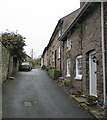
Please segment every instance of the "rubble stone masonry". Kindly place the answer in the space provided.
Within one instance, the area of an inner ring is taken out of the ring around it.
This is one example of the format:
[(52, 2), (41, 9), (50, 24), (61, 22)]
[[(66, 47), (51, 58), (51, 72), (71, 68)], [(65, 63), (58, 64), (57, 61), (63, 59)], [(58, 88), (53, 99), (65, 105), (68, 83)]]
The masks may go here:
[(2, 45), (2, 53), (1, 51), (2, 55), (2, 58), (1, 56), (2, 60), (2, 81), (4, 81), (8, 79), (16, 70), (17, 72), (17, 66), (15, 62), (14, 64), (14, 60), (13, 57), (7, 48)]
[(89, 72), (87, 72), (89, 69), (87, 63), (88, 65), (87, 60), (87, 58), (89, 54), (92, 50), (95, 50), (96, 52), (96, 59), (98, 60), (97, 71), (96, 70), (97, 74), (97, 94), (101, 102), (102, 100), (103, 102), (103, 79), (102, 75), (103, 77), (102, 66), (102, 51), (101, 34), (101, 12), (100, 7), (101, 9), (100, 5), (97, 5), (91, 13), (90, 11), (90, 14), (86, 16), (85, 20), (82, 23), (82, 48), (83, 64), (83, 79), (82, 83), (83, 87), (84, 88), (88, 90), (89, 90)]
[(0, 83), (2, 83), (2, 43), (0, 41)]

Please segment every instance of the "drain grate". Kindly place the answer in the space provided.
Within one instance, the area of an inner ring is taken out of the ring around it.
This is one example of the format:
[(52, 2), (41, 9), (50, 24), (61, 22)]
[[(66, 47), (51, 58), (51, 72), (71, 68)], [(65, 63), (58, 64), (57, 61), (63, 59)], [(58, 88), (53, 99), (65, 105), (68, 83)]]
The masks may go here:
[(26, 101), (25, 103), (24, 101), (24, 106), (27, 107), (32, 107), (32, 102), (30, 101)]

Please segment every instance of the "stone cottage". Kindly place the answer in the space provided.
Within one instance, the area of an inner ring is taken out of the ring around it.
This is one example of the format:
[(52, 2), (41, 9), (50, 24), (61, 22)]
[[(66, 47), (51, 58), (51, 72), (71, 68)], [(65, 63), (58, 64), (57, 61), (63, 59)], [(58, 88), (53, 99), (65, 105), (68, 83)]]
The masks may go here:
[(85, 92), (90, 93), (88, 94), (96, 96), (99, 98), (99, 102), (104, 103), (105, 105), (106, 99), (106, 89), (107, 73), (105, 69), (107, 69), (107, 53), (105, 52), (107, 49), (106, 31), (107, 25), (106, 26), (107, 10), (107, 2), (103, 3), (97, 2), (86, 2), (88, 3), (84, 3), (81, 7), (81, 9), (76, 17), (70, 24), (70, 25), (65, 31), (61, 37), (60, 40), (64, 42), (64, 46), (62, 51), (64, 51), (63, 58), (64, 58), (63, 67), (64, 72), (64, 76), (66, 76), (67, 70), (71, 79), (72, 85), (72, 86), (77, 89), (81, 89)]
[(41, 59), (41, 67), (45, 66), (46, 68), (47, 66), (47, 48), (46, 46), (42, 54)]
[(42, 56), (43, 64), (47, 66), (48, 68), (55, 67), (55, 69), (59, 70), (61, 71), (63, 76), (70, 79), (72, 87), (78, 90), (79, 89), (80, 91), (80, 89), (84, 91), (84, 93), (88, 93), (91, 95), (97, 96), (99, 99), (99, 103), (104, 104), (106, 103), (107, 99), (106, 95), (107, 93), (106, 83), (107, 79), (107, 39), (106, 41), (107, 35), (107, 2), (101, 2), (103, 3), (97, 2), (81, 2), (80, 7), (81, 8), (64, 17), (60, 19), (56, 27), (48, 44), (44, 51)]
[(29, 55), (25, 54), (25, 61), (27, 61), (31, 62), (32, 60), (32, 59)]
[(70, 14), (60, 19), (58, 22), (52, 35), (47, 46), (44, 50), (42, 55), (41, 60), (42, 65), (44, 65), (48, 68), (55, 68), (57, 70), (62, 72), (63, 74), (63, 51), (61, 50), (63, 45), (63, 43), (64, 42), (60, 41), (61, 34), (62, 35), (69, 25), (70, 23), (75, 17), (79, 11), (81, 9), (79, 9)]

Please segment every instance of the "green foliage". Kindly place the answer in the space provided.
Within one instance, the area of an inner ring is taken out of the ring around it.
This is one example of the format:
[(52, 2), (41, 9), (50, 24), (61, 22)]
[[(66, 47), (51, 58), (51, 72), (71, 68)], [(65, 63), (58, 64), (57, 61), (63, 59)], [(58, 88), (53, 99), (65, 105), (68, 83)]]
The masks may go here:
[(58, 80), (58, 78), (62, 76), (62, 75), (61, 71), (57, 70), (55, 70), (54, 73), (54, 79), (57, 80)]
[(84, 91), (80, 90), (75, 91), (77, 92), (77, 94), (83, 95), (82, 91), (83, 92)]
[(105, 114), (107, 114), (107, 107), (105, 107), (104, 110)]
[(58, 80), (58, 79), (62, 74), (61, 75), (61, 71), (57, 70), (54, 70), (56, 69), (52, 67), (49, 69), (48, 70), (48, 75), (54, 80)]
[(35, 64), (40, 66), (41, 64), (41, 60), (42, 59), (38, 58), (35, 60)]
[(50, 68), (48, 71), (48, 76), (49, 74), (50, 78), (54, 79), (54, 75), (55, 69), (54, 68)]
[(4, 46), (8, 48), (11, 53), (14, 57), (17, 57), (17, 59), (22, 60), (25, 56), (24, 48), (23, 47), (25, 46), (25, 42), (24, 39), (25, 39), (22, 35), (12, 32), (5, 32), (1, 34), (1, 41)]
[(86, 95), (85, 97), (89, 100), (95, 101), (98, 100), (98, 97), (91, 95)]
[(32, 62), (32, 66), (34, 67), (37, 66), (35, 67), (40, 67), (41, 63), (41, 62), (40, 58), (36, 58), (38, 59), (34, 59), (30, 62)]
[(71, 84), (71, 80), (60, 80), (58, 81), (61, 85), (62, 83), (62, 86), (69, 86)]
[(35, 61), (31, 61), (33, 67), (35, 67)]
[(43, 64), (42, 69), (47, 71), (49, 69), (44, 65)]

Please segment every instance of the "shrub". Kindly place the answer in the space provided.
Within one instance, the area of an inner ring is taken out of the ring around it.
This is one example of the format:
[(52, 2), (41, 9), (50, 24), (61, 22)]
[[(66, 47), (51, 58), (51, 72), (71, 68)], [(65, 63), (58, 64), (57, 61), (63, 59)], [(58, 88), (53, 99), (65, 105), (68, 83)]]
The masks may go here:
[(82, 95), (83, 93), (82, 92), (84, 91), (80, 90), (77, 90), (77, 94), (78, 94)]
[(46, 70), (47, 68), (44, 64), (42, 67), (43, 70)]
[(71, 80), (64, 80), (64, 84), (65, 86), (69, 86), (71, 84)]
[(23, 61), (25, 59), (25, 55), (26, 55), (24, 51), (24, 46), (26, 46), (25, 41), (25, 37), (22, 36), (22, 35), (12, 32), (5, 32), (1, 34), (0, 39), (0, 40), (5, 47), (11, 52), (12, 56), (16, 57), (18, 60)]
[(49, 70), (48, 68), (48, 74), (50, 77), (50, 78), (54, 79), (54, 73), (55, 69), (54, 68), (50, 68)]
[(58, 80), (61, 75), (62, 75), (61, 71), (57, 70), (55, 70), (54, 73), (54, 80)]
[(104, 105), (104, 111), (106, 115), (107, 113), (107, 105)]
[(98, 100), (98, 97), (91, 95), (86, 95), (86, 98), (89, 100), (95, 101)]

